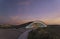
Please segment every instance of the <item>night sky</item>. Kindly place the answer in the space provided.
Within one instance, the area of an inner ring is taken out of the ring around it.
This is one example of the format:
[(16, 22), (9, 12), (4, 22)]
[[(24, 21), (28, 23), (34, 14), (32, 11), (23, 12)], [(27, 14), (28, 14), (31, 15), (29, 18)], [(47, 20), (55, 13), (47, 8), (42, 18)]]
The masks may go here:
[(0, 24), (20, 24), (31, 21), (35, 20), (39, 20), (43, 21), (48, 24), (60, 24), (60, 0), (0, 0)]

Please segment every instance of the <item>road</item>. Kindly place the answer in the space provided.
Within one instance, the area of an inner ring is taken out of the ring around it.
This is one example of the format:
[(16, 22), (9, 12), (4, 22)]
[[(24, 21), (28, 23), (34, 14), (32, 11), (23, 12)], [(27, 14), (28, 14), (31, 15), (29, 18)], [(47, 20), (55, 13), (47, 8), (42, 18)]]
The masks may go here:
[(27, 30), (23, 29), (0, 29), (0, 39), (16, 39), (25, 31)]
[(31, 30), (31, 29), (26, 31), (17, 38), (19, 39), (27, 39), (28, 35)]

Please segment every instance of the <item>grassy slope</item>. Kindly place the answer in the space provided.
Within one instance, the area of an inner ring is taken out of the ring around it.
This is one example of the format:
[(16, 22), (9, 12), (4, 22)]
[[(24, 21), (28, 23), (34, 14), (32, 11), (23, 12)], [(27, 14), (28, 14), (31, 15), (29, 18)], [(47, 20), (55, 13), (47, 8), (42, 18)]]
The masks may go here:
[(58, 39), (60, 39), (60, 26), (56, 26), (50, 25), (49, 27), (48, 25), (48, 30), (50, 33), (51, 31), (54, 36), (55, 34), (57, 38), (58, 36)]
[[(22, 34), (20, 33), (22, 33), (27, 30), (23, 28), (24, 29), (20, 29), (22, 25), (22, 27), (24, 27), (30, 23), (27, 23), (25, 24), (17, 26), (19, 27), (15, 26), (14, 29), (0, 29), (0, 39), (17, 39), (18, 36)], [(60, 26), (54, 25), (48, 25), (48, 30), (49, 32), (53, 32), (54, 36), (56, 34), (59, 38), (57, 39), (60, 39)], [(12, 26), (12, 28), (13, 28), (13, 27)], [(15, 29), (16, 28), (18, 29)]]

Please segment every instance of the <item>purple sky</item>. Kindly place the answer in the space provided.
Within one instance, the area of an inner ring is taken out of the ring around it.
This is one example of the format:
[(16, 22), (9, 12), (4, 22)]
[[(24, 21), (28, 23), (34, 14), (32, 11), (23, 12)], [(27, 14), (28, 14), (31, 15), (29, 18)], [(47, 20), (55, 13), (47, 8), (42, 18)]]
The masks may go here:
[(35, 20), (41, 20), (47, 23), (48, 24), (60, 24), (60, 0), (0, 0), (0, 24), (5, 24), (3, 23), (10, 24), (19, 24), (30, 21)]

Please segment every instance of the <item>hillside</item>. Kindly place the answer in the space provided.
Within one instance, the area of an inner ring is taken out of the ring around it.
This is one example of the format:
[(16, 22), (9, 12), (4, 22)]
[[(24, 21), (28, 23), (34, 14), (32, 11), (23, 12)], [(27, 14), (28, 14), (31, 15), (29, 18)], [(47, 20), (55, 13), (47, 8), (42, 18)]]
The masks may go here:
[[(33, 22), (29, 22), (21, 25), (13, 26), (15, 27), (5, 28), (6, 29), (2, 28), (0, 30), (0, 39), (16, 39), (24, 32), (28, 30), (28, 29), (23, 28), (31, 23)], [(60, 39), (60, 24), (59, 26), (55, 25), (57, 26), (53, 25), (48, 25), (47, 29), (48, 29), (49, 32), (53, 32), (54, 33), (51, 33), (55, 35), (55, 33), (58, 38), (59, 39)], [(17, 28), (17, 29), (16, 30), (16, 28)]]

